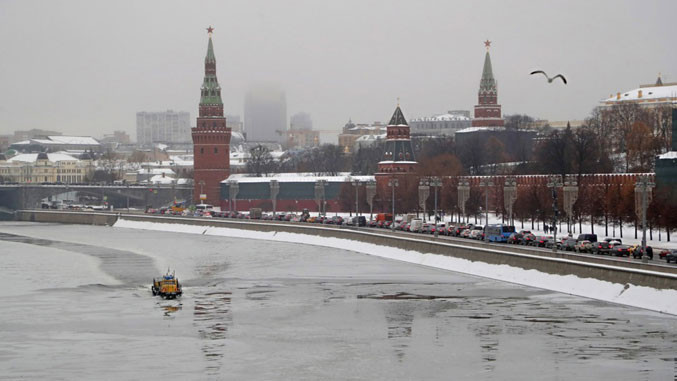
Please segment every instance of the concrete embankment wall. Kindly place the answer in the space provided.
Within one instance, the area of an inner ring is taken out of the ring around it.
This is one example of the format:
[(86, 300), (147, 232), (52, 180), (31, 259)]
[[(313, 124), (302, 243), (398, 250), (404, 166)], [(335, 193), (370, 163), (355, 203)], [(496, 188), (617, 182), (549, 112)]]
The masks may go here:
[[(601, 258), (580, 258), (570, 254), (536, 251), (525, 248), (516, 248), (505, 245), (473, 245), (441, 239), (434, 239), (430, 236), (412, 237), (397, 235), (387, 232), (370, 231), (304, 224), (280, 223), (264, 221), (250, 221), (158, 216), (126, 214), (120, 216), (126, 220), (151, 222), (169, 224), (181, 224), (218, 227), (267, 232), (283, 232), (353, 240), (419, 252), (435, 254), (498, 265), (504, 265), (558, 275), (573, 275), (583, 278), (591, 278), (621, 284), (628, 284), (663, 289), (677, 290), (677, 267), (670, 267), (634, 262), (609, 261)], [(113, 225), (118, 218), (118, 214), (78, 212), (44, 211), (18, 211), (17, 220), (27, 221), (103, 225)]]

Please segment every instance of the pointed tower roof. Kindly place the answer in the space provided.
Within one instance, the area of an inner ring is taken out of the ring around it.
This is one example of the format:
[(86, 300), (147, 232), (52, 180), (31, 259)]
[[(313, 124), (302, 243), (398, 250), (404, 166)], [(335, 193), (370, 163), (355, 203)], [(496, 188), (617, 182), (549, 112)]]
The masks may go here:
[(211, 26), (207, 29), (209, 36), (207, 53), (205, 59), (205, 75), (202, 86), (200, 104), (203, 105), (222, 105), (221, 91), (216, 74), (216, 60), (213, 47), (212, 36), (213, 29)]
[(398, 105), (393, 115), (392, 116), (388, 125), (390, 126), (403, 125), (408, 125), (408, 124), (403, 114), (399, 105)]
[(659, 73), (657, 80), (655, 84), (655, 86), (663, 86), (663, 83), (661, 78), (661, 74)]
[(496, 92), (496, 82), (494, 78), (492, 68), (490, 55), (488, 50), (486, 51), (484, 64), (480, 86), (480, 92)]
[(205, 58), (205, 63), (215, 63), (216, 59), (214, 53), (212, 39), (210, 34), (208, 43), (208, 47), (207, 54)]

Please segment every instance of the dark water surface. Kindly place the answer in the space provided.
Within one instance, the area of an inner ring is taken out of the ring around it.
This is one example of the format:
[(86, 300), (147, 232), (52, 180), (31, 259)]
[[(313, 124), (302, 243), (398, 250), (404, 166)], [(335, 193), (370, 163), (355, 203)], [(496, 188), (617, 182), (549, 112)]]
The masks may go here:
[[(0, 305), (0, 379), (230, 379), (291, 380), (345, 379), (464, 380), (489, 379), (502, 380), (674, 380), (677, 373), (677, 319), (671, 316), (374, 257), (348, 251), (293, 244), (103, 227), (0, 222)], [(167, 301), (150, 296), (149, 286), (152, 279), (170, 266), (185, 285), (182, 299)]]

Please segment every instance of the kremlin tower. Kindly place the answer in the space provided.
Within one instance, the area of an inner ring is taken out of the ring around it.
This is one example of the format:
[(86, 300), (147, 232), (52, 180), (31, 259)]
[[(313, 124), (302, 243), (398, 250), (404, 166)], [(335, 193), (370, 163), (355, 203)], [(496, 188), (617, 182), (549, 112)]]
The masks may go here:
[(220, 204), (220, 182), (228, 177), (230, 172), (230, 165), (229, 161), (231, 130), (226, 127), (226, 121), (223, 111), (223, 103), (221, 97), (221, 91), (216, 74), (216, 61), (211, 37), (214, 28), (210, 26), (207, 30), (209, 37), (207, 54), (205, 58), (205, 74), (201, 90), (201, 96), (199, 106), (199, 115), (197, 119), (197, 127), (191, 129), (194, 148), (194, 184), (193, 201), (214, 204)]
[(504, 127), (504, 121), (501, 116), (501, 106), (497, 102), (497, 85), (493, 75), (490, 55), (489, 50), (491, 42), (487, 40), (484, 43), (487, 50), (485, 57), (484, 65), (478, 95), (478, 103), (474, 108), (474, 118), (471, 125), (474, 127)]
[(415, 175), (418, 168), (418, 164), (415, 159), (410, 136), (410, 128), (402, 112), (399, 103), (386, 128), (386, 137), (384, 153), (382, 159), (378, 164), (378, 173), (375, 174), (376, 180), (380, 187), (384, 187), (390, 178), (399, 178), (405, 176)]

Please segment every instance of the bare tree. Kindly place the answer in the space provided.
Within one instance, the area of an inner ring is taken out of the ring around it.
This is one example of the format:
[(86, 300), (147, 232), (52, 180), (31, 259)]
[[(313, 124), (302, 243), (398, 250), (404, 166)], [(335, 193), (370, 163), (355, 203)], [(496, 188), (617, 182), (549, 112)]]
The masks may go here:
[(252, 173), (257, 177), (265, 176), (273, 170), (274, 161), (269, 149), (265, 146), (260, 144), (249, 149), (249, 157), (247, 161), (247, 172)]

